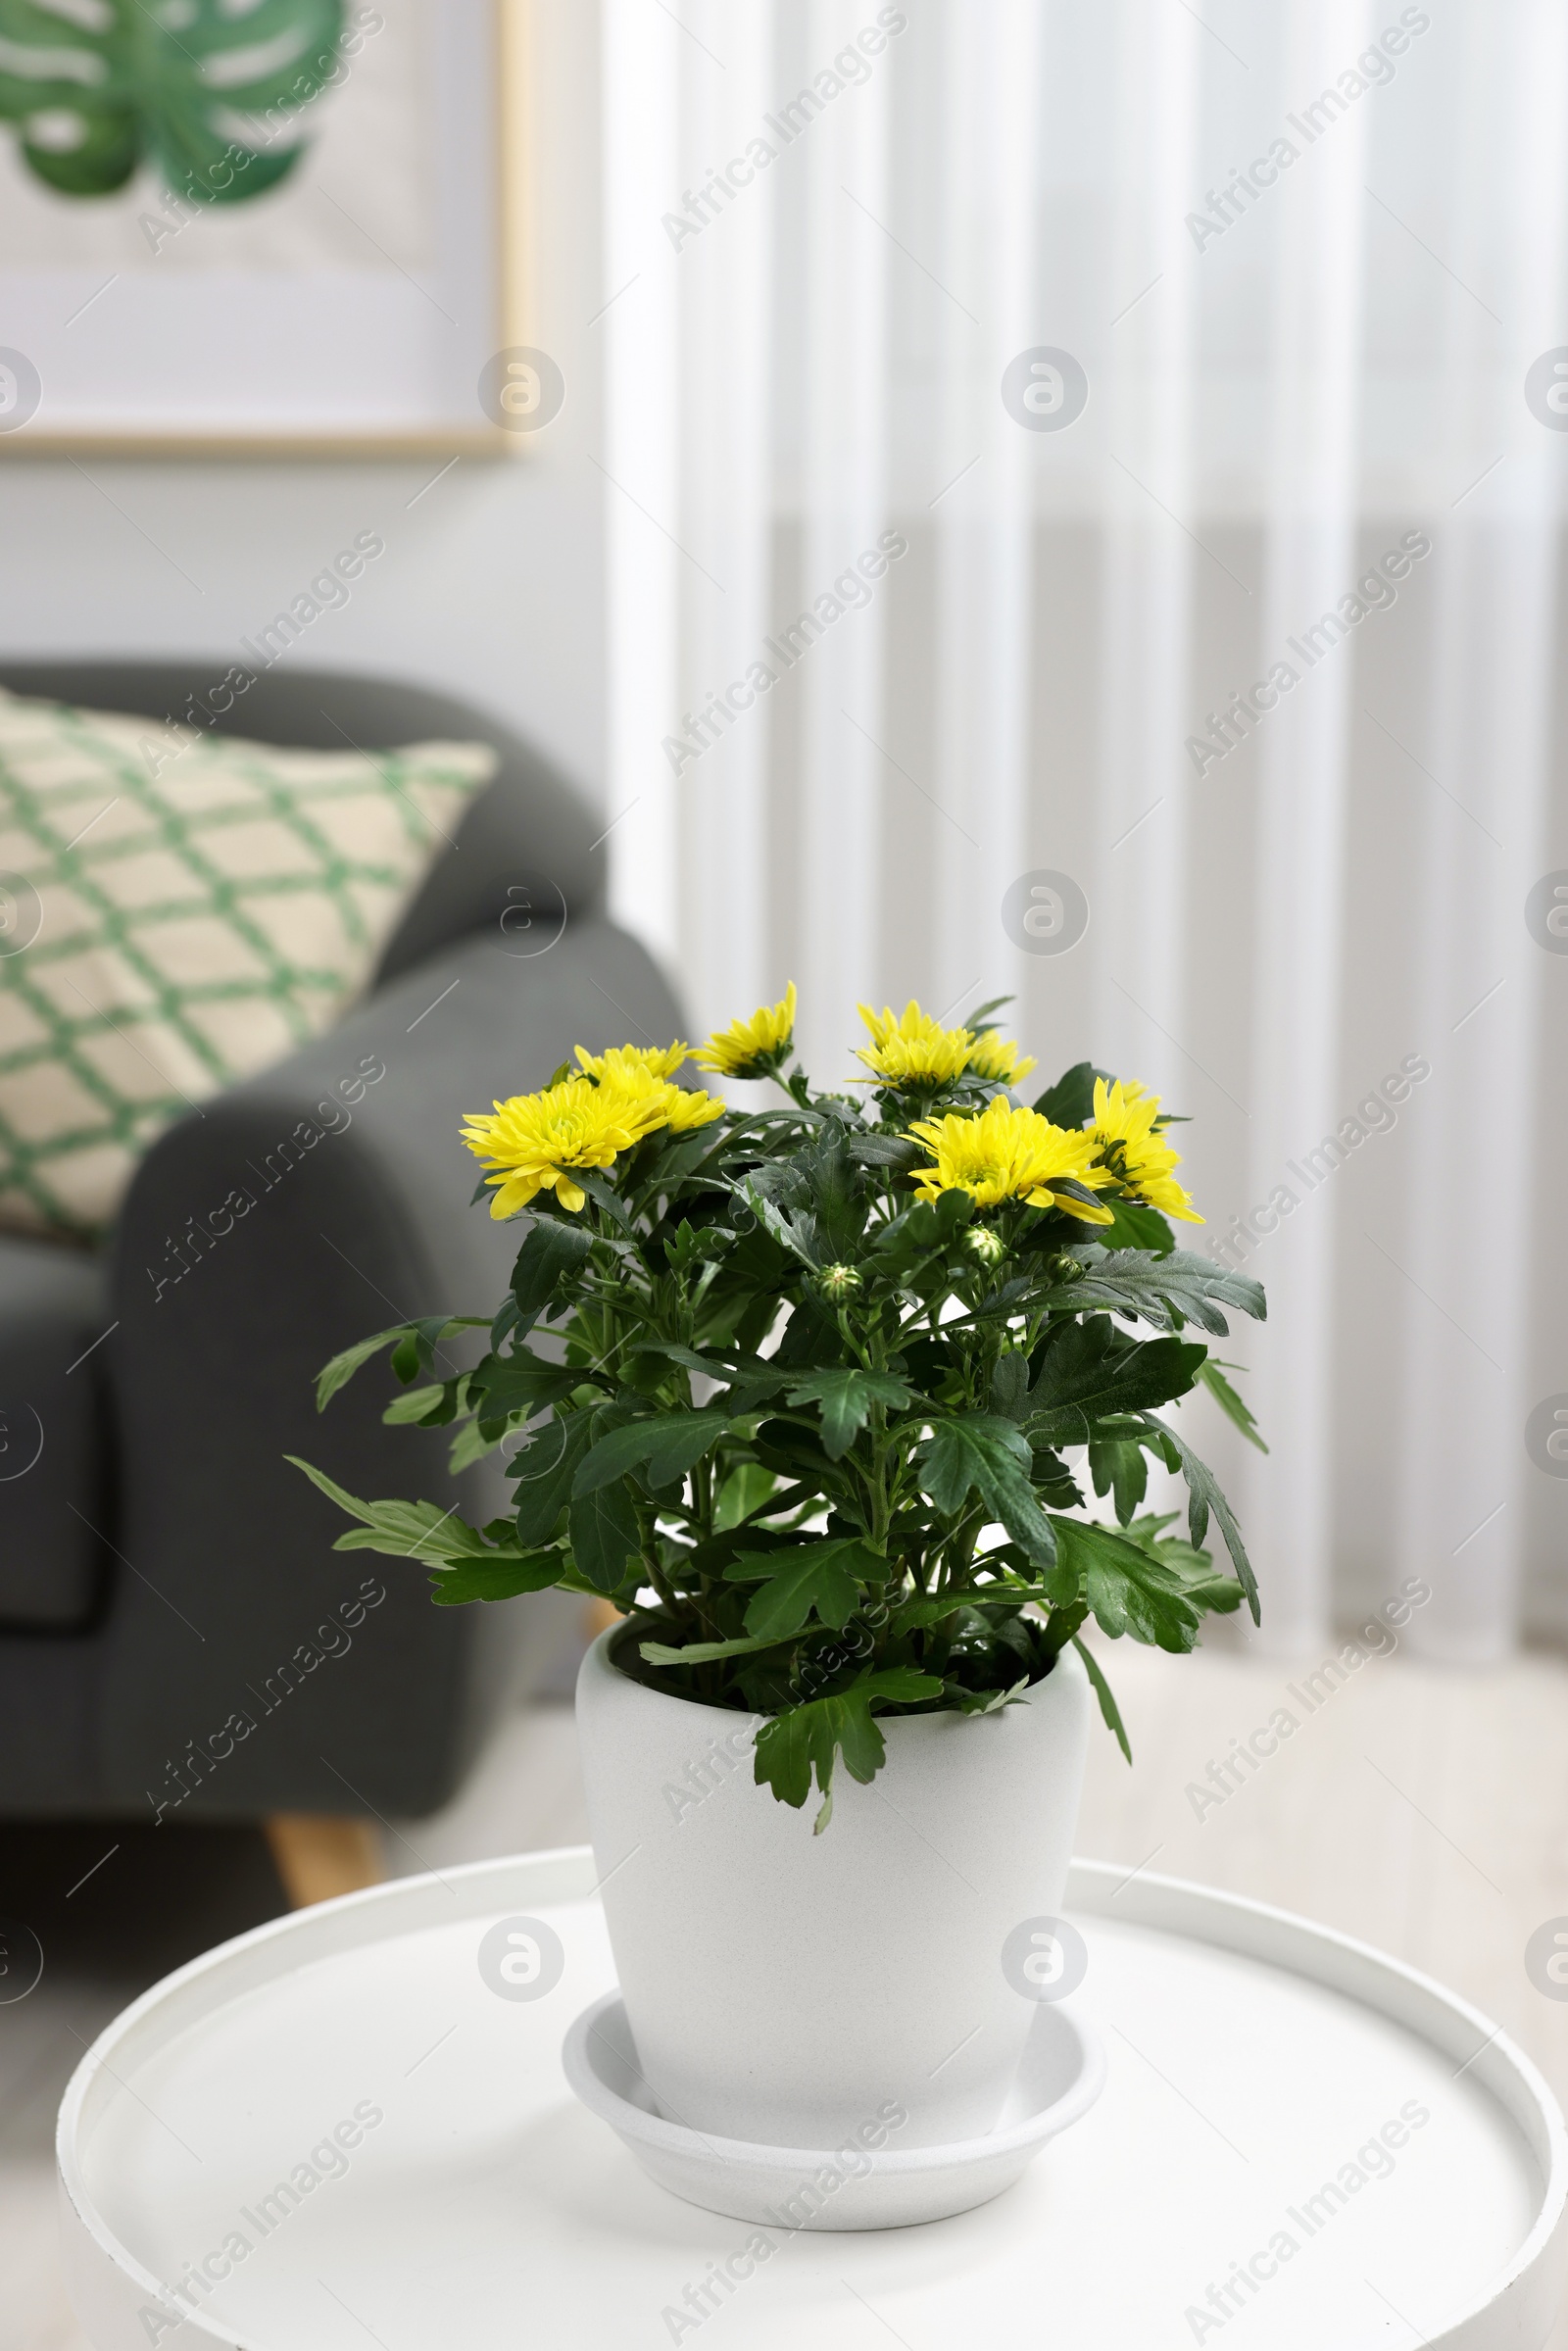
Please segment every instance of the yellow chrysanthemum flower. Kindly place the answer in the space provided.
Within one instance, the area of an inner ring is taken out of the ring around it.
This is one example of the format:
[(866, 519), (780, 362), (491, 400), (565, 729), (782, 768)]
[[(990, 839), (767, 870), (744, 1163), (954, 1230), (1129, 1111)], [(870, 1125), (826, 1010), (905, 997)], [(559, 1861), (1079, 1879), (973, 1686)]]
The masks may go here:
[(953, 1084), (967, 1068), (976, 1040), (967, 1029), (945, 1029), (910, 998), (902, 1016), (887, 1007), (879, 1014), (863, 1004), (858, 1007), (873, 1041), (867, 1048), (858, 1049), (856, 1056), (884, 1084), (900, 1087), (929, 1088)]
[(775, 1070), (792, 1048), (797, 1006), (797, 985), (791, 981), (778, 1004), (760, 1007), (748, 1019), (734, 1021), (728, 1028), (713, 1033), (691, 1056), (699, 1065), (730, 1078), (743, 1079), (765, 1077)]
[(1021, 1056), (1015, 1043), (1003, 1040), (998, 1030), (992, 1027), (979, 1038), (969, 1054), (968, 1073), (988, 1081), (1011, 1087), (1038, 1066), (1034, 1056)]
[(493, 1114), (472, 1114), (465, 1123), (463, 1142), (492, 1172), (485, 1180), (496, 1188), (489, 1207), (492, 1218), (504, 1218), (528, 1204), (541, 1190), (554, 1190), (561, 1204), (574, 1213), (583, 1207), (587, 1194), (573, 1179), (573, 1171), (607, 1168), (646, 1131), (621, 1089), (601, 1087), (584, 1076), (572, 1076), (539, 1093), (493, 1103)]
[(977, 1039), (967, 1028), (944, 1028), (911, 999), (900, 1016), (887, 1007), (879, 1014), (864, 1004), (858, 1006), (873, 1041), (857, 1054), (882, 1084), (890, 1087), (928, 1090), (951, 1085), (966, 1073), (996, 1084), (1010, 1085), (1034, 1069), (1036, 1063), (993, 1027)]
[(1152, 1206), (1180, 1221), (1201, 1223), (1205, 1220), (1193, 1209), (1190, 1196), (1174, 1178), (1173, 1171), (1182, 1159), (1155, 1128), (1161, 1099), (1148, 1093), (1140, 1083), (1116, 1081), (1110, 1086), (1096, 1078), (1093, 1116), (1087, 1131), (1095, 1150), (1095, 1163), (1122, 1185), (1126, 1197)]
[(685, 1089), (670, 1087), (667, 1098), (667, 1123), (674, 1132), (683, 1133), (704, 1125), (722, 1115), (727, 1105), (722, 1099), (698, 1089)]
[(585, 1074), (601, 1080), (629, 1071), (640, 1070), (657, 1079), (670, 1079), (683, 1064), (691, 1050), (685, 1042), (675, 1041), (665, 1048), (642, 1048), (630, 1045), (612, 1048), (597, 1055), (591, 1054), (580, 1044), (574, 1048), (574, 1054)]
[(722, 1099), (701, 1090), (685, 1089), (633, 1064), (612, 1071), (600, 1081), (600, 1093), (616, 1100), (637, 1128), (639, 1139), (666, 1125), (681, 1134), (718, 1118), (726, 1107)]
[(587, 1194), (573, 1178), (575, 1170), (610, 1168), (617, 1155), (665, 1126), (681, 1133), (722, 1115), (724, 1102), (703, 1092), (689, 1092), (633, 1065), (598, 1082), (586, 1076), (572, 1076), (542, 1092), (493, 1103), (493, 1114), (472, 1114), (465, 1124), (463, 1142), (492, 1172), (485, 1180), (495, 1187), (490, 1213), (499, 1220), (529, 1204), (541, 1190), (554, 1190), (562, 1206), (574, 1213), (582, 1209)]
[(916, 1171), (916, 1191), (930, 1200), (948, 1189), (965, 1191), (983, 1207), (1017, 1199), (1039, 1207), (1056, 1206), (1085, 1221), (1100, 1224), (1111, 1222), (1108, 1210), (1056, 1189), (1066, 1177), (1094, 1191), (1115, 1181), (1110, 1172), (1094, 1166), (1094, 1140), (1086, 1131), (1060, 1129), (1032, 1108), (1014, 1108), (999, 1096), (976, 1117), (954, 1114), (913, 1123), (909, 1131), (932, 1151), (935, 1165)]

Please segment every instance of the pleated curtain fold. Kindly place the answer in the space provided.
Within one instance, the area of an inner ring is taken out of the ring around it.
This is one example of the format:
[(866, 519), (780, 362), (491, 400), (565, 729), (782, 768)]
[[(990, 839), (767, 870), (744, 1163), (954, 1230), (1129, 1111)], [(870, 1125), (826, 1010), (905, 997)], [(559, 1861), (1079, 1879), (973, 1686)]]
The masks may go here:
[(1204, 1224), (1188, 1241), (1265, 1281), (1271, 1316), (1229, 1347), (1272, 1448), (1250, 1451), (1201, 1397), (1182, 1408), (1239, 1495), (1267, 1598), (1262, 1641), (1289, 1652), (1417, 1580), (1431, 1588), (1404, 1638), (1432, 1656), (1488, 1660), (1529, 1634), (1568, 1634), (1568, 1466), (1540, 1435), (1568, 1380), (1568, 1259), (1559, 1213), (1567, 959), (1526, 901), (1568, 855), (1558, 738), (1560, 512), (1568, 447), (1525, 373), (1568, 333), (1564, 240), (1568, 22), (1543, 0), (1460, 13), (1344, 0), (1245, 0), (1200, 14), (1140, 0), (602, 0), (610, 816), (613, 908), (677, 969), (696, 1024), (723, 1021), (798, 981), (801, 1046), (819, 1076), (846, 1077), (858, 1003), (919, 999), (944, 1018), (1010, 991), (1009, 1024), (1051, 1076), (1081, 1057), (1142, 1079), (1196, 1122), (1179, 1133)]

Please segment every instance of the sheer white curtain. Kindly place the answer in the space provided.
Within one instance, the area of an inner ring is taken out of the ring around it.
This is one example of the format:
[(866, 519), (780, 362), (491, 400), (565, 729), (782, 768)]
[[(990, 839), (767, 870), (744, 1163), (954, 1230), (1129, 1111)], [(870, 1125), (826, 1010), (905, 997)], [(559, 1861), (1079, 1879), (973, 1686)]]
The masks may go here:
[[(1270, 1323), (1232, 1344), (1273, 1447), (1265, 1460), (1189, 1408), (1241, 1498), (1269, 1599), (1263, 1639), (1291, 1648), (1420, 1575), (1433, 1589), (1407, 1636), (1433, 1655), (1496, 1655), (1529, 1630), (1568, 1633), (1568, 1484), (1526, 1424), (1568, 1381), (1568, 1262), (1556, 1208), (1564, 1143), (1563, 1016), (1568, 965), (1525, 921), (1530, 889), (1568, 858), (1556, 748), (1560, 518), (1568, 441), (1523, 394), (1527, 368), (1568, 336), (1568, 22), (1545, 0), (1468, 9), (1361, 0), (1108, 0), (1091, 11), (1060, 0), (603, 0), (610, 730), (614, 907), (676, 967), (699, 1027), (800, 983), (803, 1044), (818, 1069), (841, 1068), (857, 999), (920, 997), (947, 1016), (1004, 989), (1048, 1073), (1086, 1055), (1148, 1081), (1183, 1111), (1206, 1246), (1253, 1268), (1270, 1289)], [(1008, 888), (1045, 872), (1071, 877), (1090, 919), (1065, 953), (1004, 918)], [(1064, 376), (1027, 372), (1038, 353), (1070, 354), (1089, 383), (1080, 415)], [(1032, 408), (1003, 388), (1011, 362), (1044, 385)]]

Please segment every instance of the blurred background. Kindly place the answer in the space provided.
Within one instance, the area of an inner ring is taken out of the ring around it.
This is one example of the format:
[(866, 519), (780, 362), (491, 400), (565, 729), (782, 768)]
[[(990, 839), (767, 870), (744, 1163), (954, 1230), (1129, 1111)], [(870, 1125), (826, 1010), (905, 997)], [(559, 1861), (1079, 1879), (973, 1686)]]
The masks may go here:
[[(227, 662), (357, 531), (384, 537), (384, 558), (286, 659), (459, 697), (535, 747), (589, 807), (611, 922), (651, 954), (695, 1035), (799, 983), (803, 1052), (820, 1077), (846, 1073), (857, 1003), (919, 1001), (944, 1019), (1010, 992), (1006, 1026), (1052, 1076), (1082, 1057), (1145, 1081), (1179, 1111), (1203, 1248), (1266, 1283), (1270, 1320), (1233, 1344), (1270, 1452), (1252, 1453), (1200, 1396), (1191, 1423), (1239, 1506), (1265, 1595), (1261, 1632), (1225, 1627), (1190, 1666), (1142, 1653), (1113, 1662), (1137, 1762), (1096, 1751), (1083, 1849), (1280, 1900), (1401, 1952), (1477, 1998), (1568, 2087), (1565, 1993), (1526, 1974), (1525, 1942), (1568, 1906), (1568, 1253), (1561, 1243), (1568, 848), (1560, 729), (1562, 520), (1568, 427), (1568, 17), (1543, 0), (507, 0), (513, 103), (493, 162), (520, 271), (515, 329), (474, 349), (527, 348), (544, 393), (522, 416), (427, 365), (428, 427), (387, 413), (358, 446), (226, 448), (206, 414), (161, 429), (118, 388), (173, 270), (211, 322), (253, 256), (134, 244), (149, 183), (124, 193), (116, 253), (0, 259), (0, 282), (28, 327), (67, 263), (94, 283), (91, 364), (56, 333), (62, 404), (0, 439), (0, 661)], [(61, 1966), (0, 2031), (0, 2267), (26, 2280), (0, 2340), (33, 2351), (76, 2342), (43, 2243), (48, 2117), (91, 2025), (156, 1970), (283, 1903), (266, 1846), (246, 1825), (38, 1824), (0, 1828), (0, 1910), (31, 1923)], [(525, 1703), (502, 1711), (434, 1814), (375, 1811), (383, 1866), (402, 1870), (584, 1835), (564, 1690), (583, 1627), (556, 1619)], [(1267, 1770), (1229, 1789), (1211, 1767), (1331, 1657), (1340, 1665)], [(345, 316), (392, 277), (451, 287), (368, 211), (376, 252), (342, 262)], [(649, 1000), (576, 997), (585, 1043), (638, 1039)], [(26, 226), (40, 201), (9, 140), (0, 155), (0, 217)], [(433, 6), (387, 0), (385, 20), (432, 58), (449, 30)], [(334, 125), (352, 135), (353, 86), (322, 100), (320, 185), (332, 182)], [(265, 440), (220, 340), (211, 398)], [(202, 1869), (160, 1876), (173, 1836), (205, 1838)], [(118, 1838), (98, 1894), (64, 1889)]]

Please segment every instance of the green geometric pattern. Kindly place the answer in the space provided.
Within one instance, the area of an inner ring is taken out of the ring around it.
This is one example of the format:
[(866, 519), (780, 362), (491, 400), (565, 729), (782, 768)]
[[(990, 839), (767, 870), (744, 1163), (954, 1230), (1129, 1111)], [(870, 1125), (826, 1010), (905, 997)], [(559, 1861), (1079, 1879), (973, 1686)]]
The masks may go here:
[(381, 951), (469, 796), (495, 773), (495, 753), (481, 744), (426, 744), (375, 755), (286, 750), (14, 697), (0, 688), (0, 1227), (92, 1238), (111, 1221), (139, 1157), (165, 1126), (227, 1085), (254, 1075), (326, 1028), (369, 980)]

